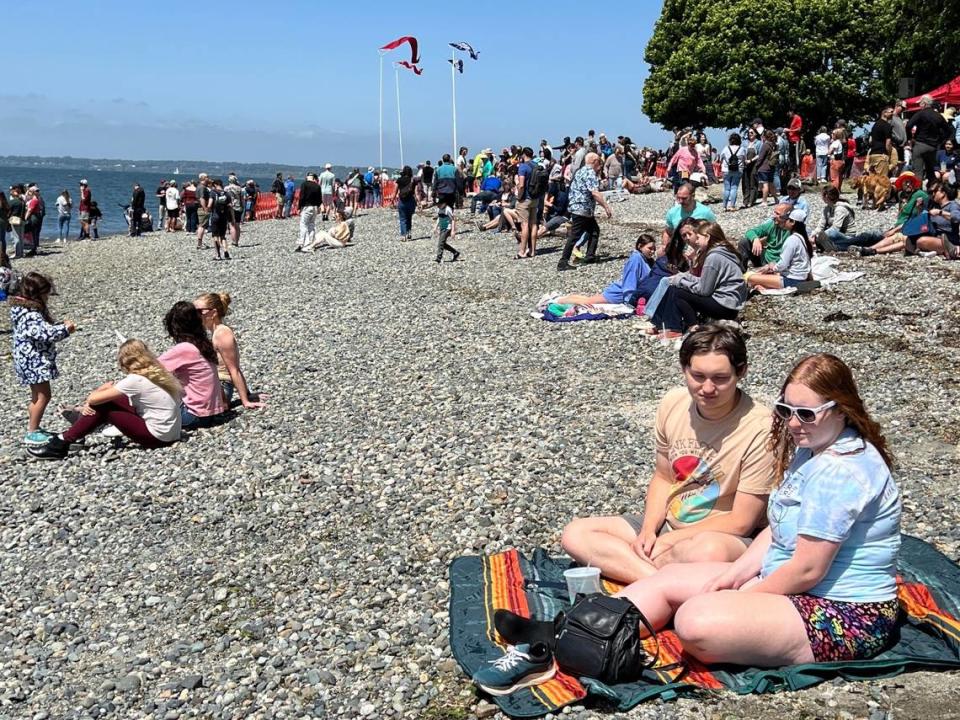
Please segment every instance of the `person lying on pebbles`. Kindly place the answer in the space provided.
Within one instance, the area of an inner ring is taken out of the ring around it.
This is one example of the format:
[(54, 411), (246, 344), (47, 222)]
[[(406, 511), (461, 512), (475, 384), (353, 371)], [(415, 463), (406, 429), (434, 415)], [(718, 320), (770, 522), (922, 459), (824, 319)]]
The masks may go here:
[(572, 294), (564, 295), (553, 301), (559, 304), (591, 305), (607, 303), (614, 304), (624, 303), (635, 306), (641, 295), (640, 288), (642, 281), (650, 275), (656, 252), (656, 241), (652, 235), (644, 234), (636, 238), (635, 249), (626, 262), (620, 279), (611, 283), (599, 294), (594, 295)]
[(128, 339), (118, 349), (118, 363), (125, 376), (115, 383), (110, 380), (90, 393), (82, 405), (62, 409), (63, 416), (73, 424), (64, 433), (52, 436), (43, 446), (26, 448), (29, 455), (39, 459), (62, 459), (66, 457), (71, 444), (82, 442), (85, 437), (104, 425), (110, 425), (142, 448), (153, 449), (166, 447), (179, 440), (181, 432), (180, 404), (182, 393), (181, 383), (160, 364), (157, 358), (141, 340)]

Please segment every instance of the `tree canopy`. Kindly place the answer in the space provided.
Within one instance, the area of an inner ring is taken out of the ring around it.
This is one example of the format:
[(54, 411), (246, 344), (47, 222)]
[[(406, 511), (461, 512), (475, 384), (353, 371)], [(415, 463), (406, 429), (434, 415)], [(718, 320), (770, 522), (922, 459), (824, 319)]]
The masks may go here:
[[(906, 10), (906, 0), (879, 3), (874, 0), (734, 0), (666, 0), (644, 55), (651, 69), (643, 89), (643, 110), (652, 120), (668, 127), (694, 126), (740, 127), (759, 116), (769, 128), (787, 124), (786, 112), (793, 108), (804, 118), (805, 130), (816, 132), (816, 128), (842, 118), (859, 123), (876, 116), (881, 107), (895, 97), (899, 76), (922, 78), (924, 86), (940, 84), (958, 74), (955, 58), (960, 57), (960, 35), (952, 28), (940, 1)], [(930, 15), (927, 25), (916, 14)]]

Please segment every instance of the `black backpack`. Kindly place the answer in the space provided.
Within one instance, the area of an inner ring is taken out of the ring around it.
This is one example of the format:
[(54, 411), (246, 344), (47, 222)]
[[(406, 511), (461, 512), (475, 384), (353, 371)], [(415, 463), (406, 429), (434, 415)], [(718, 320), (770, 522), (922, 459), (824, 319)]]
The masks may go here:
[(727, 149), (731, 151), (730, 152), (727, 163), (728, 167), (728, 172), (740, 172), (739, 146), (735, 152), (729, 145)]
[(549, 182), (549, 171), (543, 165), (531, 163), (532, 167), (531, 172), (527, 178), (527, 196), (533, 199), (538, 199), (546, 194)]

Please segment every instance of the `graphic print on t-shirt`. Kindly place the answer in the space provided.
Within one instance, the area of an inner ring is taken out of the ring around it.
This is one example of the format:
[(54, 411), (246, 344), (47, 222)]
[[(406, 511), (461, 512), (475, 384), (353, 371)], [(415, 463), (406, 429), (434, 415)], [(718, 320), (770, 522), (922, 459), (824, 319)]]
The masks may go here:
[(715, 508), (720, 495), (720, 483), (707, 460), (696, 455), (682, 454), (673, 461), (674, 485), (673, 497), (669, 506), (669, 514), (678, 521), (685, 524), (698, 522), (708, 517)]

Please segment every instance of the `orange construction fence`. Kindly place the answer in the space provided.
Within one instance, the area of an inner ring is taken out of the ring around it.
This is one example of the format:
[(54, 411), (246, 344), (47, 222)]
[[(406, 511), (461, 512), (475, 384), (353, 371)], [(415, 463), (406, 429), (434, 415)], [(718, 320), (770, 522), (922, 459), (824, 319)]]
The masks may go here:
[[(266, 220), (275, 218), (277, 214), (277, 199), (273, 193), (261, 192), (257, 196), (254, 211), (255, 220)], [(389, 180), (382, 183), (381, 190), (381, 207), (391, 207), (395, 199), (397, 191), (397, 181)], [(289, 216), (299, 216), (298, 205), (300, 190), (296, 189)]]

